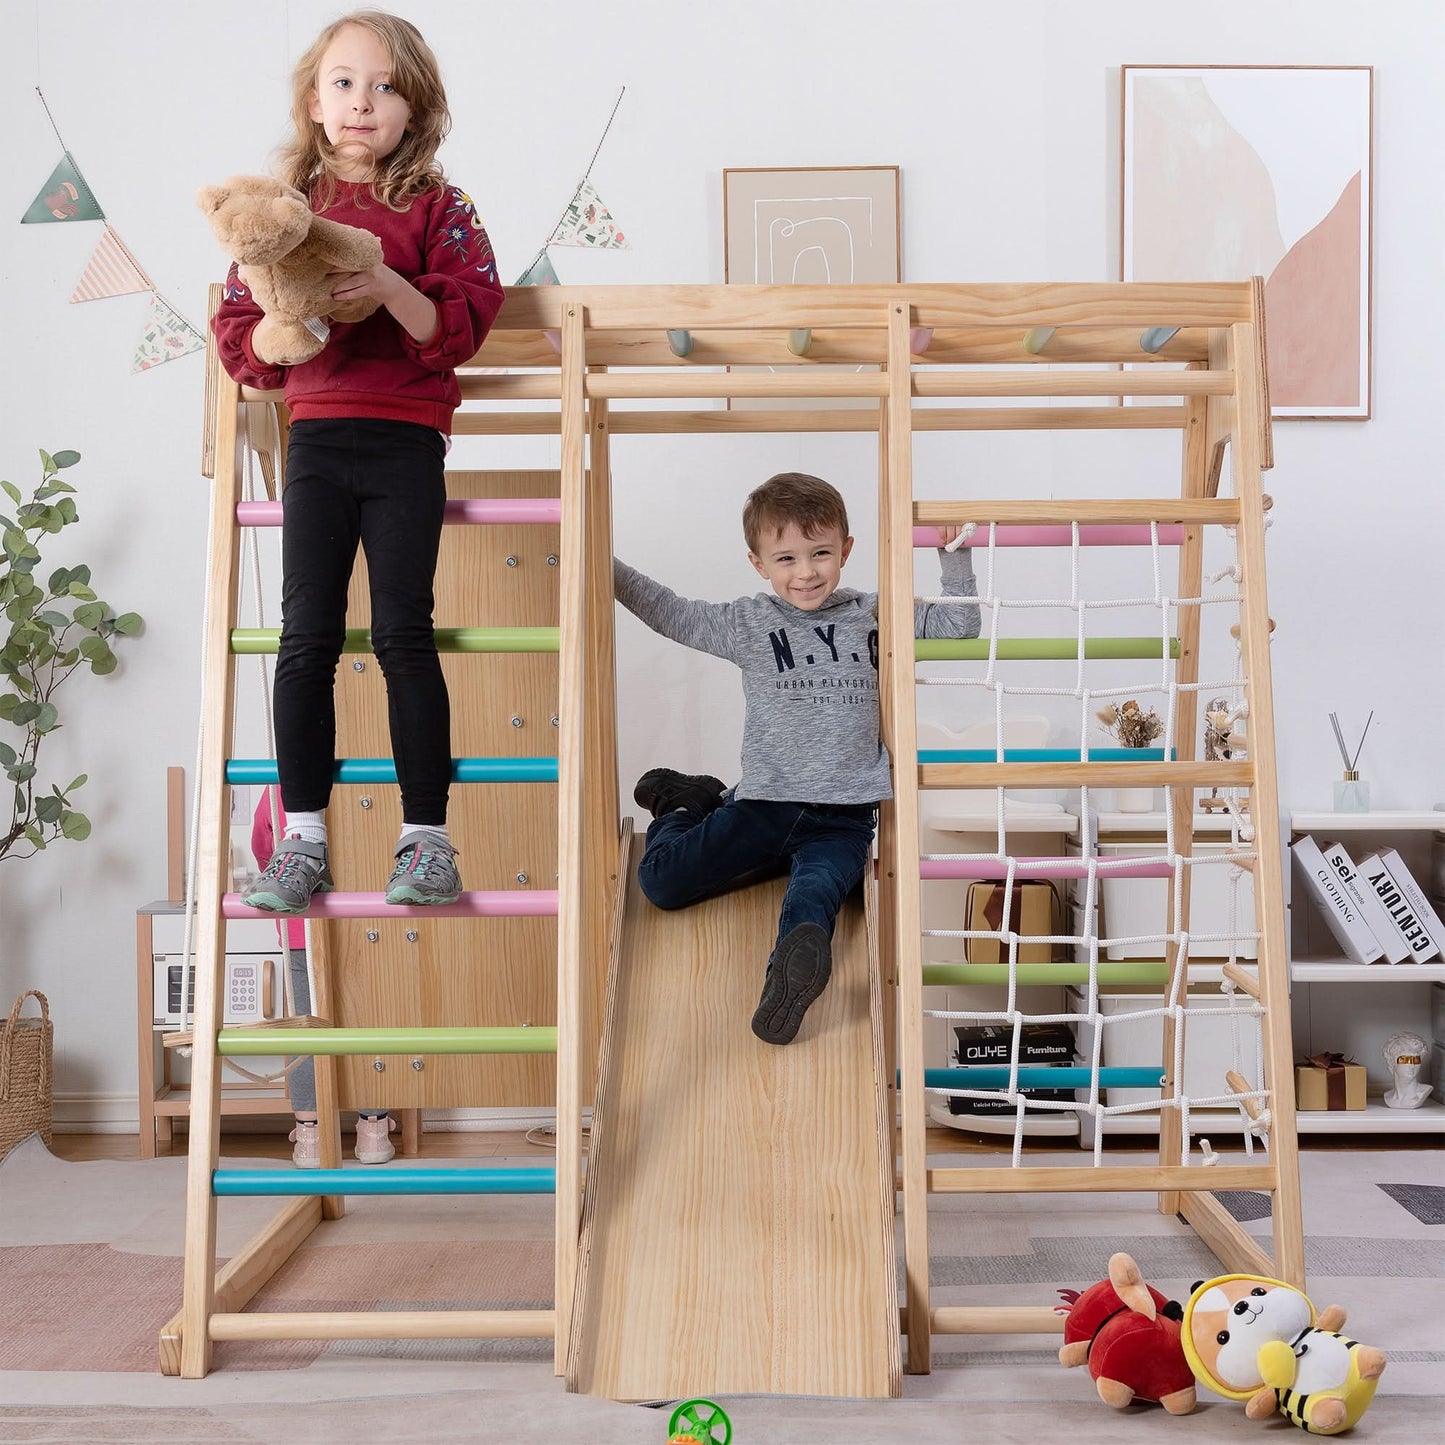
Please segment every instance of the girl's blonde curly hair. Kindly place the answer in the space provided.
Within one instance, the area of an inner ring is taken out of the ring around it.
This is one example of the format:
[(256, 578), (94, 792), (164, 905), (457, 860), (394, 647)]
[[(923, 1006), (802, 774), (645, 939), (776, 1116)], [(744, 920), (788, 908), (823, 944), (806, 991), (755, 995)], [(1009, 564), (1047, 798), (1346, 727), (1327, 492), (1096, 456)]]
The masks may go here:
[(435, 155), (450, 129), (451, 118), (436, 57), (416, 27), (404, 19), (381, 11), (365, 10), (345, 15), (326, 27), (298, 61), (292, 75), (292, 116), (296, 137), (278, 152), (281, 178), (308, 196), (315, 209), (324, 210), (336, 197), (336, 179), (332, 166), (335, 154), (321, 123), (310, 119), (309, 107), (316, 92), (320, 59), (336, 34), (349, 25), (370, 30), (391, 56), (391, 84), (411, 109), (402, 143), (382, 163), (370, 186), (373, 195), (391, 210), (405, 210), (412, 199), (446, 183)]

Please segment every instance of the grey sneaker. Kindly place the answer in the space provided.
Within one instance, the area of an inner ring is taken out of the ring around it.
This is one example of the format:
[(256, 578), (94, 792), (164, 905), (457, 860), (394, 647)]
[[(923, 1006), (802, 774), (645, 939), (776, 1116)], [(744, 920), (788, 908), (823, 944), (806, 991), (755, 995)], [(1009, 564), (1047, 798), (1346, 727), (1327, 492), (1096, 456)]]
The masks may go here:
[(446, 841), (427, 831), (418, 829), (403, 835), (396, 851), (396, 862), (385, 893), (386, 904), (416, 906), (451, 904), (457, 902), (462, 891), (456, 862), (456, 850)]
[(327, 845), (296, 838), (282, 839), (264, 871), (241, 900), (244, 905), (269, 912), (284, 914), (300, 914), (305, 912), (313, 894), (333, 891), (334, 883), (329, 867)]

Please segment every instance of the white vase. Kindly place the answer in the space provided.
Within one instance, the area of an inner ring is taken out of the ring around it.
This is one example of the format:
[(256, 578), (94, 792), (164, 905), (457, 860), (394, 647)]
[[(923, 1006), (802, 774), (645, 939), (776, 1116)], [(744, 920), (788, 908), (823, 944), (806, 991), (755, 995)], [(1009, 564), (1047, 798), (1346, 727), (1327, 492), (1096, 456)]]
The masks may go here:
[(1155, 790), (1151, 788), (1119, 788), (1114, 791), (1115, 809), (1124, 813), (1148, 813), (1154, 811), (1155, 797)]

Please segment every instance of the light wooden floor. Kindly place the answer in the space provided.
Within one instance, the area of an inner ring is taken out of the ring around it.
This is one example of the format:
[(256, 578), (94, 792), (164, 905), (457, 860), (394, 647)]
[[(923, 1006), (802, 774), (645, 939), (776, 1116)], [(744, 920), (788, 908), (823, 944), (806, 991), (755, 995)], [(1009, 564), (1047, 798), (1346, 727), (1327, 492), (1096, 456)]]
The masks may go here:
[[(420, 1158), (546, 1157), (554, 1152), (548, 1146), (529, 1143), (521, 1130), (422, 1133)], [(50, 1151), (58, 1158), (76, 1162), (107, 1159), (130, 1160), (139, 1158), (136, 1134), (56, 1133)], [(1349, 1135), (1334, 1137), (1307, 1135), (1300, 1139), (1300, 1150), (1427, 1150), (1439, 1148), (1432, 1137), (1417, 1135)], [(928, 1154), (1009, 1154), (1011, 1142), (999, 1136), (980, 1136), (932, 1124), (927, 1131)], [(278, 1124), (277, 1132), (222, 1132), (222, 1154), (272, 1159), (289, 1159), (292, 1146)], [(1107, 1149), (1153, 1152), (1158, 1146), (1142, 1135), (1125, 1139), (1109, 1139)], [(1068, 1141), (1046, 1139), (1036, 1143), (1026, 1142), (1026, 1152), (1059, 1152)], [(185, 1157), (184, 1130), (179, 1128), (174, 1157)], [(342, 1141), (349, 1152), (351, 1142), (348, 1134)]]

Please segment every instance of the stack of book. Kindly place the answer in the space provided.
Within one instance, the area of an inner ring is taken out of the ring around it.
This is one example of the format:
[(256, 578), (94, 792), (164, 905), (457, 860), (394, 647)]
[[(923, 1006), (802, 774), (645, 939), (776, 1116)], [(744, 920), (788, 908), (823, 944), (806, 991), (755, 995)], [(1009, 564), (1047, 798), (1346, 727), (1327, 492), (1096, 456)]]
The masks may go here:
[(1355, 862), (1341, 843), (1326, 843), (1323, 848), (1307, 834), (1291, 845), (1297, 872), (1347, 957), (1358, 964), (1424, 962), (1445, 953), (1445, 926), (1396, 849), (1383, 849)]

